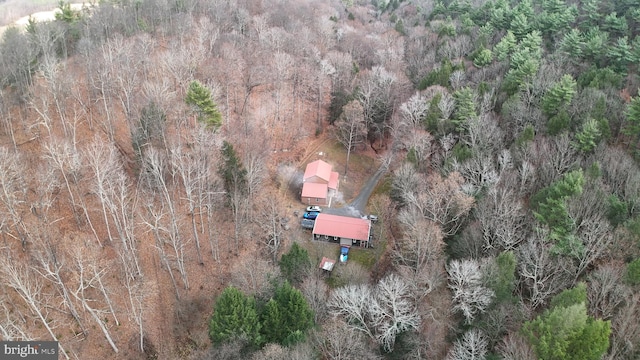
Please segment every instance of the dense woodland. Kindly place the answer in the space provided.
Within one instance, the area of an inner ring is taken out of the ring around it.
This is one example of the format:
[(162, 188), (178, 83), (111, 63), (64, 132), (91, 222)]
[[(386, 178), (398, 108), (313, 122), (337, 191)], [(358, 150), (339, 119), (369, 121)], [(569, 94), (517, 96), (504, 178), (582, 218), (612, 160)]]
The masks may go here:
[[(55, 20), (5, 30), (0, 45), (0, 279), (0, 337), (5, 340), (58, 339), (64, 359), (544, 359), (637, 359), (640, 355), (640, 106), (638, 68), (640, 61), (640, 3), (636, 0), (610, 0), (342, 1), (106, 0), (77, 11), (62, 2)], [(390, 168), (368, 205), (380, 217), (370, 263), (353, 259), (329, 276), (317, 272), (316, 246), (291, 216), (300, 205), (295, 177), (320, 141), (339, 144), (346, 169), (355, 169), (366, 153)]]

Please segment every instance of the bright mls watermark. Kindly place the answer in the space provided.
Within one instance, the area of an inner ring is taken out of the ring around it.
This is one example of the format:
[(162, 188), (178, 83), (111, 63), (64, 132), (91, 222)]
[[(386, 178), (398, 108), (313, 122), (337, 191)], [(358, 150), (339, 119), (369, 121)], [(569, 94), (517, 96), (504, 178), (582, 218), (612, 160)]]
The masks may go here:
[(28, 359), (43, 360), (58, 360), (58, 341), (0, 341), (0, 360)]

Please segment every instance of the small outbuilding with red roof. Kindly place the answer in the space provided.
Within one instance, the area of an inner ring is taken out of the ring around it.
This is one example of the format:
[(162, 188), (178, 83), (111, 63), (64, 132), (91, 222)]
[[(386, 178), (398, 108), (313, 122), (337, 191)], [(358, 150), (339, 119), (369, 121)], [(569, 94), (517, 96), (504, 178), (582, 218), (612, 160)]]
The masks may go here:
[(302, 189), (301, 200), (304, 204), (311, 205), (317, 205), (330, 206), (332, 196), (337, 191), (339, 182), (339, 174), (332, 171), (332, 166), (329, 164), (321, 160), (317, 160), (308, 164), (307, 164), (303, 178), (303, 185)]

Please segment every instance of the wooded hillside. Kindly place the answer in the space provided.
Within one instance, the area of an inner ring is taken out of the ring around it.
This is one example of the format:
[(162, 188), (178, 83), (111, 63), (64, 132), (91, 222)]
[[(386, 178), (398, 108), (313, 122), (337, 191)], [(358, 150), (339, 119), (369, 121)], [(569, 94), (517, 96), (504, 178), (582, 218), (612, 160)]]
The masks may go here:
[[(640, 354), (640, 176), (638, 143), (640, 139), (640, 3), (630, 0), (422, 1), (293, 1), (144, 0), (100, 2), (78, 11), (61, 2), (54, 22), (30, 22), (25, 29), (7, 28), (0, 44), (0, 280), (0, 337), (5, 340), (59, 340), (63, 358), (107, 359), (636, 359)], [(328, 276), (317, 269), (321, 256), (338, 252), (335, 246), (310, 240), (311, 235), (299, 227), (299, 172), (322, 151), (341, 176), (340, 207), (383, 162), (391, 165), (366, 208), (380, 217), (373, 230), (375, 249), (357, 249)]]

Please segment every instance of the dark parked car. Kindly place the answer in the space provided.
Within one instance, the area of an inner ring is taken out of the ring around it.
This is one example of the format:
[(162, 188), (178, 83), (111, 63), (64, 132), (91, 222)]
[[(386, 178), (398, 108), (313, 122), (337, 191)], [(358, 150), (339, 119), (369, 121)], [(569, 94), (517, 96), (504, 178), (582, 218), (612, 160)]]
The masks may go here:
[(303, 218), (306, 219), (308, 219), (315, 220), (319, 213), (320, 212), (306, 212), (303, 214)]
[(315, 224), (315, 220), (307, 219), (303, 219), (301, 222), (301, 226), (306, 229), (313, 229)]

